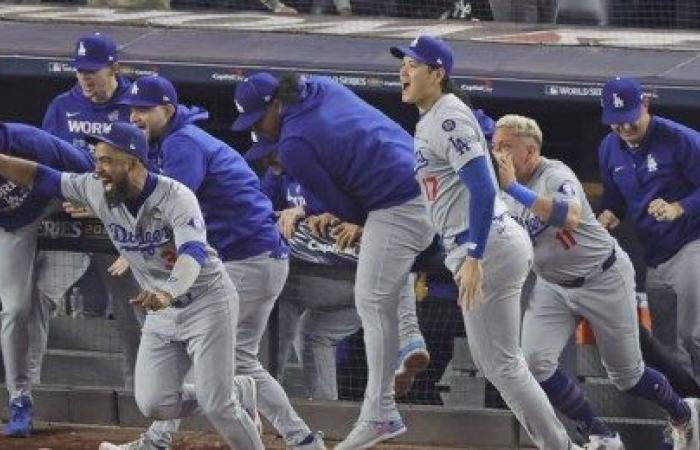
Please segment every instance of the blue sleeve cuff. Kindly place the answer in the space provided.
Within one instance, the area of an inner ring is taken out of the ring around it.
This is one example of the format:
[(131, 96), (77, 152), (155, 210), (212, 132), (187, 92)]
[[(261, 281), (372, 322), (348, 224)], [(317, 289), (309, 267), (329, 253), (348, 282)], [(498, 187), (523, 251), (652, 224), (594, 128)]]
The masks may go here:
[(206, 246), (204, 243), (197, 241), (189, 241), (181, 245), (178, 250), (178, 255), (186, 254), (190, 256), (195, 259), (200, 266), (204, 266), (207, 259)]
[(513, 182), (515, 183), (510, 184), (506, 190), (507, 193), (516, 200), (527, 208), (531, 208), (537, 199), (537, 194), (525, 186), (517, 182)]
[(469, 241), (471, 245), (468, 251), (469, 256), (478, 259), (482, 258), (485, 251), (493, 215), (496, 193), (494, 182), (491, 176), (486, 158), (482, 155), (470, 160), (458, 173), (462, 181), (470, 191), (471, 199), (469, 206)]
[(42, 164), (38, 164), (35, 176), (33, 187), (36, 192), (48, 197), (62, 197), (61, 182), (61, 172), (60, 172)]

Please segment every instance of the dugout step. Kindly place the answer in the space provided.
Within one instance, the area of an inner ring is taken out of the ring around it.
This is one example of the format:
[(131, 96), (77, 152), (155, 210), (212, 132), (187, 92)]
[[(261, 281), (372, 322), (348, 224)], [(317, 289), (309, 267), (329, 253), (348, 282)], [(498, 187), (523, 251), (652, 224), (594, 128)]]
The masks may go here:
[(79, 350), (114, 352), (121, 352), (120, 331), (116, 321), (98, 317), (73, 318), (66, 316), (61, 317), (55, 317), (50, 320), (49, 337), (48, 344), (49, 348)]
[(117, 387), (123, 386), (122, 365), (122, 354), (113, 352), (74, 350), (48, 349), (42, 368), (42, 384), (81, 386), (94, 386)]

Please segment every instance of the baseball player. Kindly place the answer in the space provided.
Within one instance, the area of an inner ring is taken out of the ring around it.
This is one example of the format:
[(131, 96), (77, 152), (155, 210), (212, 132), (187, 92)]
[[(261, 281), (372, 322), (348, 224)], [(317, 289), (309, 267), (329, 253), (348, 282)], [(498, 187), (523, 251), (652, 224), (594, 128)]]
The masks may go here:
[[(68, 91), (60, 94), (51, 101), (45, 114), (42, 125), (43, 129), (79, 148), (87, 149), (86, 136), (92, 134), (100, 134), (109, 130), (115, 121), (128, 121), (129, 108), (117, 103), (128, 91), (131, 84), (128, 80), (119, 74), (118, 51), (116, 43), (107, 35), (100, 33), (92, 33), (80, 37), (74, 45), (72, 66), (76, 69), (77, 83)], [(119, 327), (123, 353), (123, 362), (122, 369), (125, 387), (129, 390), (133, 389), (133, 377), (140, 334), (139, 324), (133, 308), (126, 301), (138, 294), (138, 286), (131, 275), (116, 277), (110, 275), (109, 269), (116, 260), (113, 255), (95, 253), (92, 258), (108, 297), (108, 304), (112, 305)], [(43, 332), (41, 351), (29, 358), (37, 381), (46, 345), (47, 332)], [(86, 254), (70, 253), (85, 265)], [(42, 327), (48, 331), (48, 315)], [(76, 211), (73, 207), (70, 211)]]
[(605, 83), (602, 94), (603, 122), (613, 130), (602, 140), (599, 151), (599, 161), (603, 185), (602, 212), (597, 218), (605, 228), (615, 229), (626, 214), (631, 219), (646, 250), (645, 259), (647, 265), (646, 282), (649, 296), (660, 290), (671, 289), (677, 297), (677, 324), (679, 344), (690, 356), (690, 364), (696, 380), (700, 381), (700, 278), (688, 267), (697, 267), (700, 257), (700, 133), (667, 119), (649, 114), (649, 103), (638, 80), (630, 78), (616, 77)]
[[(0, 301), (2, 305), (0, 337), (6, 382), (10, 400), (10, 416), (3, 433), (8, 436), (27, 436), (31, 433), (33, 413), (31, 392), (32, 376), (29, 365), (31, 361), (28, 354), (32, 346), (30, 327), (41, 320), (34, 312), (42, 307), (32, 295), (35, 277), (34, 264), (36, 254), (38, 229), (42, 219), (59, 209), (50, 196), (43, 195), (35, 189), (23, 187), (8, 179), (0, 178), (0, 255)], [(0, 152), (32, 160), (59, 170), (78, 172), (92, 171), (94, 166), (90, 154), (33, 127), (19, 124), (1, 124), (0, 129)]]
[[(142, 413), (148, 417), (171, 419), (197, 414), (204, 414), (232, 449), (262, 449), (263, 445), (252, 418), (237, 401), (232, 385), (234, 365), (233, 354), (238, 308), (236, 291), (214, 249), (207, 245), (204, 221), (194, 194), (179, 182), (150, 173), (146, 170), (148, 145), (141, 130), (129, 124), (115, 122), (108, 132), (88, 137), (95, 145), (95, 173), (78, 174), (58, 171), (43, 165), (4, 155), (0, 159), (0, 175), (20, 185), (33, 185), (36, 191), (45, 196), (61, 197), (89, 208), (103, 221), (113, 244), (127, 260), (143, 291), (133, 302), (148, 310), (138, 354), (135, 378), (135, 399)], [(183, 385), (184, 376), (191, 366), (194, 372), (195, 386)]]
[[(181, 182), (194, 192), (201, 206), (209, 241), (219, 254), (230, 277), (237, 289), (240, 305), (235, 352), (237, 374), (252, 376), (256, 380), (260, 411), (283, 436), (288, 447), (297, 450), (325, 449), (322, 434), (311, 430), (295, 411), (281, 386), (265, 369), (258, 360), (259, 346), (271, 312), (287, 278), (288, 270), (288, 248), (278, 232), (270, 202), (261, 191), (258, 179), (238, 152), (194, 124), (208, 118), (208, 113), (197, 107), (189, 108), (178, 104), (177, 92), (168, 79), (158, 76), (146, 76), (136, 80), (122, 102), (131, 107), (130, 120), (147, 135), (150, 146), (149, 157), (151, 163), (165, 175)], [(177, 423), (155, 423), (142, 439), (146, 444), (143, 449), (169, 446), (172, 432), (177, 429)]]
[(368, 380), (359, 420), (348, 436), (336, 448), (340, 450), (366, 448), (407, 431), (395, 404), (393, 385), (399, 346), (398, 314), (399, 292), (406, 285), (409, 272), (417, 254), (428, 246), (434, 234), (425, 215), (425, 206), (413, 175), (413, 162), (410, 136), (397, 124), (363, 101), (348, 89), (324, 77), (301, 78), (291, 73), (278, 80), (268, 73), (259, 73), (249, 77), (237, 86), (235, 100), (239, 114), (233, 128), (240, 131), (252, 128), (257, 134), (278, 143), (278, 154), (286, 171), (340, 220), (364, 227), (354, 286), (355, 304), (363, 326), (368, 368)]
[(477, 121), (470, 109), (453, 93), (449, 79), (453, 64), (452, 51), (446, 43), (431, 36), (423, 35), (414, 40), (408, 48), (392, 47), (391, 54), (402, 59), (400, 74), (403, 103), (416, 104), (421, 115), (415, 134), (415, 160), (416, 170), (431, 221), (443, 240), (446, 253), (445, 263), (459, 285), (459, 301), (463, 308), (465, 327), (472, 356), (485, 377), (496, 387), (538, 448), (551, 450), (576, 448), (569, 438), (542, 389), (529, 371), (518, 342), (520, 323), (520, 295), (532, 258), (532, 250), (527, 233), (506, 213), (506, 206), (497, 195), (497, 182), (487, 151), (487, 144)]
[[(301, 322), (300, 331), (304, 339), (302, 354), (306, 380), (314, 399), (337, 399), (335, 344), (360, 329), (360, 320), (354, 306), (354, 298), (345, 281), (309, 274), (297, 274), (288, 281), (280, 308), (280, 368), (286, 365), (297, 325)], [(307, 214), (315, 214), (325, 211), (325, 207), (286, 173), (280, 162), (276, 144), (267, 142), (253, 133), (253, 145), (244, 156), (250, 164), (262, 159), (267, 167), (261, 184), (262, 189), (271, 200), (276, 211), (280, 211), (278, 224), (283, 235), (293, 243), (298, 234), (297, 221)], [(418, 325), (416, 313), (416, 300), (414, 292), (415, 276), (410, 274), (406, 285), (401, 289), (399, 305), (399, 336), (400, 348), (397, 372), (395, 378), (396, 395), (404, 394), (409, 390), (416, 375), (427, 367), (431, 359)], [(321, 219), (312, 215), (306, 219), (309, 224), (315, 224), (311, 229), (310, 239), (328, 239), (337, 251), (342, 252), (359, 244), (363, 228), (349, 223), (338, 223), (328, 230), (317, 230), (315, 225), (320, 225)], [(353, 252), (353, 266), (357, 255)]]
[(644, 364), (640, 350), (633, 265), (628, 256), (595, 218), (581, 185), (574, 174), (565, 164), (541, 156), (542, 133), (535, 120), (517, 115), (506, 115), (497, 121), (492, 148), (498, 165), (500, 186), (510, 195), (506, 200), (511, 215), (528, 231), (534, 247), (534, 270), (537, 275), (530, 302), (523, 319), (522, 348), (531, 371), (555, 407), (579, 425), (583, 433), (589, 436), (589, 448), (617, 450), (625, 448), (619, 436), (598, 419), (573, 378), (557, 366), (561, 352), (575, 330), (578, 316), (586, 318), (592, 327), (603, 363), (611, 380), (621, 391), (650, 400), (669, 414), (674, 433), (674, 449), (698, 449), (698, 420), (696, 399), (683, 400), (673, 389), (664, 375)]

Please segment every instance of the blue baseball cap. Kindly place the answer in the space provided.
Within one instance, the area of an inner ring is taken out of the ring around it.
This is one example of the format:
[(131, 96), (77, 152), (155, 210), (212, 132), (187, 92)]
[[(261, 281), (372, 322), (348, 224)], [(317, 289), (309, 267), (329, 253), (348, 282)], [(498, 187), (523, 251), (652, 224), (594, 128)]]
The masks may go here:
[(482, 132), (487, 140), (490, 142), (495, 132), (495, 121), (489, 116), (481, 109), (477, 109), (473, 111), (474, 115), (478, 122)]
[(453, 64), (453, 54), (452, 50), (446, 42), (431, 35), (421, 35), (412, 42), (409, 47), (405, 48), (394, 46), (390, 48), (391, 55), (401, 59), (406, 55), (422, 63), (444, 69), (447, 76), (451, 75)]
[(76, 43), (73, 54), (73, 59), (72, 66), (80, 71), (85, 71), (94, 72), (117, 62), (117, 44), (109, 37), (101, 33), (95, 33), (81, 37)]
[(273, 154), (277, 151), (278, 143), (263, 137), (254, 132), (251, 132), (252, 145), (244, 156), (245, 160), (249, 162), (254, 162)]
[(644, 93), (639, 80), (632, 78), (627, 78), (618, 76), (607, 81), (603, 87), (601, 99), (602, 111), (602, 121), (605, 125), (628, 123), (632, 123), (638, 120), (641, 115)]
[(150, 107), (171, 104), (176, 106), (178, 101), (176, 89), (168, 79), (158, 75), (149, 75), (141, 77), (134, 81), (129, 90), (119, 101), (119, 104), (137, 107)]
[(279, 86), (278, 80), (272, 75), (266, 72), (259, 72), (244, 79), (237, 87), (235, 93), (234, 101), (239, 114), (232, 126), (233, 131), (243, 131), (251, 128), (262, 118), (265, 113), (267, 106), (272, 100), (276, 93)]
[(99, 142), (104, 142), (124, 152), (137, 158), (148, 168), (149, 166), (148, 155), (149, 147), (144, 134), (142, 130), (129, 123), (123, 122), (112, 122), (108, 132), (101, 134), (88, 135), (86, 141), (91, 144), (96, 144)]

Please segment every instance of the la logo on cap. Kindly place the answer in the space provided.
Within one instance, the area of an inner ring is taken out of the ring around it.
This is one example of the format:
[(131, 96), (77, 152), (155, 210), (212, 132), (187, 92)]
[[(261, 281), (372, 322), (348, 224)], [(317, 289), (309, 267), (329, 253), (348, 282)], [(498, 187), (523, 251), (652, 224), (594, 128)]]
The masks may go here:
[(410, 45), (410, 47), (416, 47), (418, 45), (419, 39), (418, 37), (414, 39)]
[(130, 142), (129, 147), (132, 150), (136, 150), (136, 148), (134, 144), (132, 142), (131, 144)]
[(163, 95), (163, 102), (170, 102), (170, 98), (166, 95)]
[(613, 106), (616, 108), (620, 109), (625, 107), (625, 103), (623, 99), (616, 93), (613, 93)]
[(85, 56), (86, 54), (86, 49), (84, 45), (83, 41), (79, 41), (79, 44), (77, 52), (78, 56)]
[(239, 113), (244, 113), (244, 109), (241, 104), (237, 101), (233, 101), (235, 102), (235, 105)]
[(131, 94), (136, 95), (138, 94), (139, 90), (138, 86), (135, 82), (132, 86), (131, 90)]

